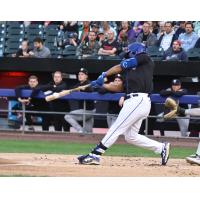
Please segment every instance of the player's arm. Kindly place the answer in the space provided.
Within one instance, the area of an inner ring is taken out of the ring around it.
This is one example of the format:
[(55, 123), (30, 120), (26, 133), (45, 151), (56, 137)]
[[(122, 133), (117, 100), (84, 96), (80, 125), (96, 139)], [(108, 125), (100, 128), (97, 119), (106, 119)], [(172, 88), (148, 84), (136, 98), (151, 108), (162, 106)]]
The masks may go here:
[(106, 77), (109, 76), (120, 73), (125, 69), (136, 68), (138, 64), (137, 60), (134, 56), (133, 58), (123, 60), (120, 64), (116, 65), (111, 68), (106, 72), (104, 73), (106, 73)]
[(103, 87), (104, 88), (108, 91), (111, 92), (122, 92), (123, 91), (123, 87), (122, 84), (116, 84), (113, 82), (112, 82), (108, 84), (104, 84)]

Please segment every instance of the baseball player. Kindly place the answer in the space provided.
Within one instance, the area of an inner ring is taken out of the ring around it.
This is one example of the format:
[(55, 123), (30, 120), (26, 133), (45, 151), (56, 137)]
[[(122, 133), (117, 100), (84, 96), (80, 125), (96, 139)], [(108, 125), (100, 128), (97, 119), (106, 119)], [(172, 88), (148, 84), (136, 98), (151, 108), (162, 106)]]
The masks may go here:
[[(187, 116), (187, 115), (195, 117), (199, 117), (200, 115), (200, 108), (197, 108), (185, 109), (179, 106), (178, 105), (173, 99), (169, 98), (167, 98), (165, 104), (166, 107), (172, 110), (163, 117), (166, 119), (171, 119), (177, 116)], [(200, 142), (199, 142), (197, 150), (195, 155), (193, 155), (186, 157), (186, 161), (192, 164), (196, 164), (200, 165)]]
[[(124, 60), (119, 64), (114, 66), (107, 71), (102, 73), (97, 80), (91, 82), (93, 87), (101, 87), (104, 82), (104, 78), (113, 75), (113, 74), (124, 73), (126, 88), (125, 100), (122, 108), (116, 120), (107, 133), (101, 141), (89, 154), (78, 157), (79, 163), (82, 164), (96, 164), (96, 165), (100, 164), (100, 157), (107, 149), (113, 145), (120, 135), (124, 135), (126, 141), (131, 144), (151, 150), (158, 154), (160, 154), (162, 159), (161, 162), (162, 165), (166, 165), (169, 157), (170, 147), (170, 143), (161, 143), (148, 138), (142, 135), (138, 134), (142, 122), (149, 114), (151, 106), (151, 102), (149, 96), (152, 90), (152, 85), (154, 64), (150, 57), (147, 55), (145, 46), (140, 43), (133, 43), (128, 46), (128, 51), (126, 55)], [(117, 87), (111, 84), (109, 90), (116, 91)]]

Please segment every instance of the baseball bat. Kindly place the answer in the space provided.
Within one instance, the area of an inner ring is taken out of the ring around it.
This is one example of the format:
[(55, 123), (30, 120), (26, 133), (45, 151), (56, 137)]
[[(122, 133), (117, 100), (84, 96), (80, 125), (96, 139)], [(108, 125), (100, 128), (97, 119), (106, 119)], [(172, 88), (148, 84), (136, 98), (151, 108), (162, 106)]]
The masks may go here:
[(86, 88), (91, 86), (91, 84), (87, 84), (87, 85), (77, 87), (72, 89), (66, 90), (64, 90), (58, 93), (54, 93), (51, 95), (45, 97), (45, 99), (47, 102), (60, 98), (69, 94), (72, 92), (83, 90), (87, 89)]

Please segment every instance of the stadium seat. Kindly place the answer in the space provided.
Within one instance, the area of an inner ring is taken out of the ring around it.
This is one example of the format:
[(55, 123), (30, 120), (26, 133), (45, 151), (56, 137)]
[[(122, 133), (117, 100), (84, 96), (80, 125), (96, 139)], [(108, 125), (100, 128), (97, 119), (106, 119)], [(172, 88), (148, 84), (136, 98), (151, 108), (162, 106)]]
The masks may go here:
[(20, 41), (9, 41), (9, 40), (5, 42), (5, 46), (13, 48), (19, 48), (19, 47), (21, 43)]
[(43, 30), (41, 29), (27, 29), (26, 31), (27, 35), (39, 35), (43, 36)]
[(19, 27), (23, 28), (25, 26), (23, 24), (18, 21), (10, 21), (6, 22), (6, 27), (8, 28), (9, 27), (13, 27), (13, 29), (17, 28), (21, 28)]
[(76, 55), (76, 47), (72, 46), (68, 46), (64, 48), (66, 49), (63, 50), (63, 56), (65, 57), (71, 55)]
[(0, 43), (0, 57), (2, 57), (4, 53), (4, 46), (5, 48), (4, 44)]
[(30, 24), (30, 25), (25, 28), (28, 29), (42, 29), (43, 31), (43, 25), (39, 24)]
[(5, 32), (6, 31), (6, 27), (5, 24), (0, 24), (0, 32), (4, 31)]
[(49, 48), (50, 49), (58, 49), (56, 48), (58, 47), (54, 46), (54, 42), (45, 42), (45, 46)]
[(49, 36), (55, 36), (53, 37), (57, 36), (58, 30), (51, 29), (47, 29), (46, 32), (46, 37)]
[(48, 25), (48, 26), (44, 28), (45, 32), (49, 30), (57, 30), (58, 29), (58, 25), (52, 24)]
[(9, 38), (7, 38), (7, 42), (13, 43), (11, 42), (15, 43), (18, 42), (22, 42), (24, 38), (25, 37), (21, 35), (17, 36), (19, 35), (15, 35)]
[(6, 31), (5, 30), (1, 30), (0, 33), (0, 37), (5, 37), (6, 33)]
[(50, 49), (51, 53), (51, 56), (54, 58), (62, 57), (62, 50), (60, 49), (55, 48), (57, 49)]
[(4, 50), (4, 55), (8, 57), (9, 56), (10, 56), (15, 53), (17, 52), (18, 48), (8, 47), (7, 46)]
[(187, 52), (187, 55), (189, 60), (200, 60), (200, 48), (191, 48), (193, 49), (189, 49)]
[(54, 42), (55, 40), (55, 36), (45, 36), (45, 42)]
[[(26, 39), (30, 42), (28, 43), (33, 43), (33, 40), (37, 37), (42, 37), (40, 35), (26, 35), (25, 38)], [(42, 39), (43, 39), (44, 38), (42, 38)]]
[(163, 56), (163, 52), (162, 48), (155, 46), (151, 46), (147, 48), (147, 52), (150, 57), (154, 60), (160, 61), (160, 59), (161, 61)]
[(22, 29), (8, 29), (7, 32), (8, 37), (10, 37), (12, 35), (24, 35), (24, 30)]

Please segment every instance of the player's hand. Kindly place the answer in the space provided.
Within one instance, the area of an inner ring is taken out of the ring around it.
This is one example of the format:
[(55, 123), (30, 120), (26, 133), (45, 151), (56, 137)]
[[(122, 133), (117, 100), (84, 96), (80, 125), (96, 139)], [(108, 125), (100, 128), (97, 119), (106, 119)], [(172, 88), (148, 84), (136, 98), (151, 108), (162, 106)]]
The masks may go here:
[(123, 107), (124, 102), (125, 98), (123, 95), (119, 100), (119, 106), (122, 107)]
[(101, 87), (104, 83), (104, 79), (106, 76), (106, 72), (103, 72), (97, 79), (97, 80), (91, 82), (91, 86), (94, 87)]

